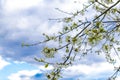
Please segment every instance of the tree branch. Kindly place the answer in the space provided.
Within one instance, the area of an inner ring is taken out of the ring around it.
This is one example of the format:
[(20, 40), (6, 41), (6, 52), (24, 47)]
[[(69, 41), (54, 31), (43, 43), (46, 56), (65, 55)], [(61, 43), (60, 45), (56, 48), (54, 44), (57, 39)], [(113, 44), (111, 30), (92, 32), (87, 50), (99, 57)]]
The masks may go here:
[[(101, 5), (105, 7), (106, 8), (107, 8), (109, 7), (101, 3), (97, 0), (96, 2)], [(120, 15), (120, 11), (117, 10), (117, 11)], [(119, 2), (118, 1), (118, 3), (119, 3)]]
[[(94, 19), (91, 21), (93, 22), (106, 13), (112, 8), (117, 5), (120, 1), (120, 0), (118, 0), (118, 1), (106, 10)], [(89, 27), (91, 23), (89, 23), (86, 27), (81, 30), (75, 37), (79, 36), (86, 28), (87, 30), (88, 25)]]

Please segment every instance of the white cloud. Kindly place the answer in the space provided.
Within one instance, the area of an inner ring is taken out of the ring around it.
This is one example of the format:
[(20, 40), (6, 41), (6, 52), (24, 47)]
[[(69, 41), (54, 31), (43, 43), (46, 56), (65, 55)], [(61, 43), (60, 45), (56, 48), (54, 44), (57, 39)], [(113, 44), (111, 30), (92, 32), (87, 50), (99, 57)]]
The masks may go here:
[(15, 26), (19, 28), (17, 29), (22, 29), (22, 30), (30, 28), (28, 27), (30, 26), (28, 20), (29, 22), (28, 18), (22, 17), (21, 16), (21, 20), (20, 18), (17, 24), (16, 22), (17, 25)]
[[(56, 23), (55, 23), (50, 26), (48, 22), (44, 22), (35, 17), (25, 17), (27, 16), (23, 17), (18, 17), (14, 20), (12, 22), (12, 20), (9, 22), (8, 23), (9, 26), (6, 28), (9, 32), (7, 33), (11, 33), (5, 36), (7, 39), (13, 40), (18, 39), (19, 39), (23, 37), (25, 37), (33, 40), (34, 37), (34, 40), (38, 40), (36, 39), (38, 38), (43, 34), (41, 33), (51, 34), (55, 33), (55, 34), (62, 28), (62, 24)], [(19, 20), (17, 19), (19, 18)]]
[[(30, 70), (32, 71), (27, 70), (24, 70), (20, 71), (16, 72), (18, 73), (14, 73), (9, 76), (8, 77), (9, 80), (31, 80), (30, 77), (31, 77), (38, 73), (42, 73), (38, 70)], [(21, 76), (26, 76), (22, 78), (21, 77)]]
[[(69, 12), (73, 11), (80, 10), (83, 8), (83, 4), (87, 2), (88, 0), (68, 0), (70, 1), (66, 0), (65, 1), (65, 3), (60, 5), (62, 6), (60, 8), (64, 9), (62, 10), (64, 11), (68, 11)], [(78, 2), (76, 3), (74, 3), (74, 1)]]
[(92, 76), (90, 77), (97, 75), (99, 76), (103, 73), (112, 72), (113, 68), (114, 69), (113, 65), (106, 62), (102, 62), (100, 63), (95, 63), (91, 65), (80, 64), (71, 66), (72, 67), (67, 67), (69, 68), (65, 69), (65, 71), (63, 71), (63, 75), (66, 77), (67, 77), (71, 76), (72, 78), (72, 76), (81, 75), (79, 74), (87, 76)]
[[(54, 68), (52, 66), (48, 66), (48, 68), (45, 68), (45, 67), (41, 65), (42, 66), (36, 66), (40, 69), (36, 70), (23, 70), (19, 71), (16, 73), (14, 73), (8, 76), (8, 79), (11, 80), (31, 80), (31, 77), (34, 77), (36, 74), (41, 73), (42, 75), (42, 73), (52, 69)], [(21, 77), (22, 76), (24, 77)]]
[(25, 1), (21, 0), (5, 0), (4, 4), (5, 4), (4, 8), (6, 12), (15, 12), (15, 11), (27, 9), (35, 6), (40, 4), (41, 6), (43, 4), (43, 0), (23, 0)]
[[(63, 71), (63, 79), (66, 78), (74, 77), (77, 76), (84, 75), (84, 78), (82, 77), (84, 80), (88, 80), (93, 79), (93, 78), (97, 80), (98, 79), (102, 77), (103, 78), (107, 77), (106, 78), (110, 77), (110, 75), (109, 75), (112, 71), (113, 70), (113, 66), (111, 64), (104, 62), (100, 62), (102, 63), (97, 63), (90, 65), (88, 65), (80, 64), (69, 67), (64, 70)], [(8, 76), (8, 79), (11, 80), (31, 80), (31, 77), (35, 76), (37, 73), (41, 73), (41, 74), (47, 70), (50, 70), (54, 68), (51, 66), (50, 66), (47, 68), (46, 68), (43, 66), (39, 66), (39, 70), (30, 70), (32, 71), (28, 70), (25, 70), (19, 71), (16, 73), (14, 73)], [(119, 80), (119, 76), (118, 78), (115, 80)], [(81, 77), (77, 77), (80, 78), (81, 80)], [(24, 77), (21, 77), (22, 76)]]
[(4, 68), (6, 66), (10, 64), (10, 63), (4, 60), (3, 59), (0, 55), (0, 70)]
[(55, 0), (51, 2), (47, 3), (47, 1), (41, 0), (23, 0), (25, 1), (19, 0), (3, 0), (5, 1), (2, 0), (1, 3), (3, 8), (5, 12), (10, 13), (16, 12), (16, 11), (28, 9), (32, 7), (37, 7), (44, 8), (49, 7), (54, 8), (58, 7), (56, 8), (60, 8), (66, 11), (72, 11), (70, 10), (75, 11), (77, 9), (82, 9), (82, 5), (80, 5), (84, 3), (88, 1), (86, 0), (81, 0), (83, 1), (77, 0), (75, 0), (79, 3), (74, 3), (74, 0), (68, 0), (70, 1), (65, 0), (61, 2), (59, 1), (61, 0)]
[[(61, 29), (62, 25), (56, 24), (52, 24), (50, 27), (50, 23), (49, 25), (48, 20), (44, 21), (43, 20), (43, 17), (51, 17), (54, 15), (55, 16), (61, 17), (57, 15), (60, 15), (58, 11), (54, 12), (54, 10), (53, 9), (57, 7), (58, 8), (62, 9), (64, 11), (73, 12), (71, 11), (76, 11), (76, 9), (82, 9), (82, 5), (80, 5), (87, 1), (87, 0), (82, 1), (76, 0), (80, 2), (75, 4), (73, 0), (68, 1), (66, 0), (62, 2), (58, 1), (60, 0), (55, 0), (51, 2), (47, 3), (47, 1), (41, 0), (23, 0), (25, 1), (19, 0), (6, 0), (4, 1), (1, 2), (4, 3), (3, 8), (3, 10), (6, 16), (2, 19), (2, 23), (7, 24), (6, 28), (3, 29), (7, 29), (8, 33), (8, 35), (6, 35), (6, 38), (9, 39), (14, 39), (24, 37), (33, 37), (35, 36), (36, 38), (33, 39), (36, 39), (38, 37), (40, 37), (40, 34), (44, 33), (53, 34), (51, 33), (56, 33)], [(21, 11), (25, 10), (33, 8), (31, 7), (36, 7), (34, 8), (38, 10), (38, 13), (40, 10), (40, 14), (39, 15), (35, 14), (37, 15), (30, 15), (30, 16), (22, 14), (23, 12)], [(46, 15), (40, 17), (42, 17), (42, 18), (38, 17), (39, 16), (45, 13)], [(45, 16), (48, 15), (49, 15), (52, 14), (51, 16)], [(45, 12), (49, 11), (48, 12), (48, 13)], [(62, 14), (61, 16), (63, 16)]]
[(15, 64), (24, 64), (26, 62), (23, 61), (19, 61), (21, 62), (17, 61), (14, 61)]
[(62, 27), (62, 25), (60, 24), (56, 24), (58, 23), (51, 25), (53, 26), (49, 26), (49, 23), (47, 22), (42, 23), (41, 21), (40, 25), (36, 30), (37, 33), (43, 33), (50, 34), (57, 33)]
[[(32, 37), (37, 36), (35, 37), (39, 36), (42, 33), (53, 34), (51, 33), (56, 33), (61, 29), (60, 25), (56, 24), (52, 24), (52, 26), (49, 26), (49, 23), (47, 21), (43, 22), (41, 17), (40, 21), (39, 18), (32, 15), (31, 16), (31, 17), (21, 15), (23, 14), (18, 15), (15, 13), (21, 10), (31, 9), (29, 8), (34, 7), (39, 7), (40, 9), (44, 9), (44, 13), (49, 10), (49, 11), (56, 7), (62, 9), (64, 11), (70, 12), (75, 11), (83, 8), (82, 7), (81, 3), (82, 4), (88, 0), (76, 0), (80, 2), (78, 3), (74, 3), (74, 0), (64, 0), (64, 3), (60, 3), (59, 0), (54, 0), (54, 2), (49, 3), (49, 5), (42, 0), (9, 0), (2, 0), (2, 5), (5, 12), (8, 17), (3, 21), (7, 22), (5, 23), (11, 26), (8, 28), (8, 32), (9, 30), (11, 34), (7, 34), (9, 35), (5, 37), (8, 39), (10, 38), (12, 39), (21, 38), (23, 36), (30, 36), (31, 39), (37, 39)], [(72, 76), (83, 73), (83, 74), (87, 75), (96, 75), (105, 72), (111, 71), (113, 68), (113, 66), (107, 63), (103, 63), (105, 62), (101, 63), (96, 63), (90, 66), (88, 65), (84, 65), (80, 64), (67, 68), (64, 72), (65, 76)], [(29, 77), (34, 75), (34, 74), (38, 72), (38, 70), (26, 71), (28, 70), (24, 70), (22, 71), (18, 71), (20, 72), (10, 75), (9, 78), (11, 80), (21, 80), (20, 77), (20, 75), (24, 75), (29, 76), (24, 80), (29, 80)], [(9, 64), (9, 63), (5, 61), (0, 57), (0, 63), (2, 63), (2, 65), (0, 65), (0, 69), (1, 69), (5, 66)], [(51, 67), (51, 66), (45, 69), (44, 66), (42, 66), (38, 67), (42, 70), (50, 70), (54, 67)], [(59, 13), (53, 11), (54, 16), (58, 15)], [(29, 59), (28, 59), (24, 61), (31, 60)], [(49, 12), (48, 14), (50, 14)], [(9, 14), (10, 13), (12, 14)], [(93, 73), (94, 71), (94, 74)]]

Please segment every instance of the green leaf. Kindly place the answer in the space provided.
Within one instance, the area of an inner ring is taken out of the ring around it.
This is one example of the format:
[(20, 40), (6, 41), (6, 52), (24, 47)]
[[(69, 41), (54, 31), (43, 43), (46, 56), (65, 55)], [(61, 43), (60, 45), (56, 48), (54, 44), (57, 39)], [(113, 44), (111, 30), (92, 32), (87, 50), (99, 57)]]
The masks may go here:
[(79, 49), (77, 48), (74, 49), (75, 52), (79, 52)]
[(64, 18), (64, 20), (63, 21), (67, 23), (72, 22), (72, 18), (68, 17), (69, 18)]
[(116, 7), (115, 9), (112, 9), (112, 13), (118, 12), (117, 11)]
[(113, 37), (109, 40), (112, 42), (114, 42), (114, 37)]
[(117, 50), (120, 51), (120, 47), (118, 47)]
[(35, 57), (34, 59), (39, 62), (44, 62), (44, 59), (40, 58), (42, 59), (38, 59)]
[(44, 33), (43, 32), (43, 36), (45, 36), (48, 41), (50, 39), (49, 36)]
[(89, 2), (94, 3), (96, 1), (94, 0), (89, 0)]
[(46, 68), (50, 65), (48, 64), (49, 63), (45, 64), (45, 68)]
[(64, 31), (70, 30), (69, 29), (66, 25), (64, 28)]
[(21, 45), (22, 47), (26, 46), (27, 47), (31, 45), (23, 43)]
[(74, 22), (72, 25), (72, 28), (76, 28), (77, 27), (77, 23)]
[(84, 33), (88, 35), (89, 34), (89, 30), (87, 29), (85, 29)]
[(44, 53), (50, 53), (50, 49), (47, 47), (46, 46), (43, 50)]
[(23, 42), (22, 42), (21, 46), (24, 47), (25, 46)]
[(80, 13), (82, 16), (86, 13), (85, 12), (84, 10), (81, 10)]
[(92, 29), (93, 34), (94, 33), (98, 33), (97, 29)]
[(98, 28), (101, 24), (101, 22), (99, 21), (98, 22), (97, 20), (96, 25)]
[(103, 0), (106, 4), (110, 4), (114, 2), (111, 0)]
[(57, 32), (61, 35), (64, 33), (61, 32)]
[(68, 53), (69, 52), (69, 48), (67, 46), (66, 48), (66, 53)]
[(106, 32), (104, 28), (102, 27), (100, 27), (99, 30), (100, 33)]
[(75, 37), (72, 38), (72, 42), (74, 45), (77, 41), (77, 38)]
[(107, 51), (109, 50), (109, 46), (108, 45), (104, 45), (103, 48), (106, 52)]
[(50, 74), (46, 75), (49, 80), (51, 77), (50, 75), (49, 75)]
[(66, 40), (64, 41), (69, 42), (70, 42), (70, 36), (66, 36)]
[(54, 36), (50, 36), (51, 41), (52, 40), (55, 40), (57, 38)]

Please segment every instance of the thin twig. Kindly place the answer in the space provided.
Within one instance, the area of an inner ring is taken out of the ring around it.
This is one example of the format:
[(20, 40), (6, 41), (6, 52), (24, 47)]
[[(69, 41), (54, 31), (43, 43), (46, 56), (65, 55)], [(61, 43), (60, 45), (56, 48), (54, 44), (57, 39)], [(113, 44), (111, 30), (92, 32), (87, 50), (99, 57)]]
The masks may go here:
[[(108, 8), (108, 6), (106, 6), (106, 5), (101, 3), (97, 0), (97, 3), (105, 7), (106, 8)], [(120, 15), (120, 11), (117, 10), (117, 11)]]
[(115, 45), (112, 45), (114, 50), (116, 54), (120, 61), (120, 57), (115, 47), (113, 46)]
[(68, 58), (62, 63), (64, 64), (68, 61), (71, 55), (73, 48), (73, 46), (72, 46), (68, 55), (66, 58)]
[(62, 10), (58, 8), (54, 8), (57, 10), (61, 12), (69, 15), (73, 15), (73, 13), (69, 13)]
[[(91, 21), (93, 22), (97, 20), (99, 18), (106, 13), (112, 8), (117, 5), (120, 1), (120, 0), (118, 0), (118, 1), (106, 10), (94, 19)], [(91, 25), (91, 23), (90, 23), (80, 31), (75, 37), (79, 36), (81, 33)]]

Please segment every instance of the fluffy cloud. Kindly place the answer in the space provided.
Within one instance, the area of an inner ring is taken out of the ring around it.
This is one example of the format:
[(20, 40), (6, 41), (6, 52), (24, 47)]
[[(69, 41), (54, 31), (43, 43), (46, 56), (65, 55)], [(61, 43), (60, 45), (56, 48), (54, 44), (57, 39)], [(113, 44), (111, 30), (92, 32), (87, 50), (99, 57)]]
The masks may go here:
[(76, 78), (79, 78), (83, 80), (91, 80), (89, 79), (93, 80), (93, 79), (97, 80), (101, 78), (102, 80), (102, 78), (106, 79), (112, 75), (114, 67), (113, 66), (113, 65), (106, 62), (102, 62), (100, 63), (96, 63), (89, 65), (82, 64), (74, 65), (70, 67), (69, 67), (63, 71), (63, 75), (64, 77), (69, 78), (71, 75), (71, 78), (76, 76)]
[[(67, 12), (71, 12), (82, 9), (82, 5), (80, 5), (88, 0), (77, 0), (78, 2), (79, 3), (74, 3), (74, 0), (49, 0), (23, 0), (25, 1), (19, 0), (1, 0), (0, 4), (0, 19), (1, 17), (0, 24), (0, 36), (2, 36), (2, 38), (0, 38), (0, 45), (2, 48), (3, 49), (1, 54), (5, 59), (6, 57), (14, 60), (30, 62), (31, 63), (35, 63), (34, 60), (34, 56), (41, 57), (40, 51), (43, 45), (40, 47), (41, 46), (35, 47), (37, 46), (27, 48), (27, 47), (22, 48), (20, 45), (22, 44), (20, 43), (24, 41), (27, 42), (34, 42), (44, 39), (41, 36), (42, 33), (53, 34), (51, 33), (56, 33), (62, 28), (61, 26), (62, 24), (51, 22), (48, 21), (49, 18), (58, 18), (66, 16), (70, 16), (55, 10), (55, 8), (58, 8), (62, 10)], [(72, 66), (66, 69), (65, 70), (63, 74), (66, 74), (64, 75), (67, 79), (69, 75), (70, 76), (72, 77), (77, 76), (77, 77), (82, 75), (83, 76), (88, 80), (92, 77), (90, 76), (97, 78), (95, 77), (99, 75), (103, 77), (105, 77), (103, 75), (108, 73), (104, 73), (106, 72), (112, 72), (110, 71), (114, 69), (113, 68), (110, 64), (106, 63), (100, 63), (98, 62), (105, 61), (101, 57), (99, 58), (94, 55), (88, 55), (88, 57), (84, 59), (84, 61), (80, 62), (84, 64), (80, 64), (73, 66)], [(26, 70), (20, 71), (16, 73), (12, 74), (8, 77), (9, 79), (10, 80), (29, 80), (33, 79), (33, 80), (37, 77), (41, 77), (42, 73), (41, 71), (51, 70), (54, 67), (50, 66), (49, 68), (45, 69), (44, 66), (40, 66), (39, 69), (42, 70), (40, 71), (38, 70), (34, 70), (30, 71)], [(3, 65), (0, 65), (0, 69), (9, 64), (9, 63), (4, 60), (0, 57), (0, 63)], [(91, 60), (91, 56), (95, 58)], [(85, 65), (88, 64), (89, 62), (89, 65)], [(97, 62), (99, 63), (94, 63)], [(90, 77), (87, 76), (89, 75)]]
[[(25, 48), (21, 48), (21, 46), (20, 46), (23, 41), (25, 42), (32, 43), (43, 40), (43, 36), (42, 38), (40, 34), (45, 33), (49, 34), (56, 33), (62, 28), (62, 24), (53, 22), (52, 21), (48, 21), (49, 18), (54, 18), (66, 16), (65, 14), (58, 13), (60, 12), (54, 9), (57, 8), (59, 8), (63, 10), (63, 11), (67, 11), (69, 12), (74, 11), (79, 8), (79, 9), (83, 8), (79, 6), (76, 6), (80, 4), (75, 3), (77, 4), (75, 4), (73, 0), (68, 1), (66, 0), (51, 0), (53, 1), (45, 0), (35, 0), (37, 1), (31, 0), (23, 0), (25, 1), (17, 0), (1, 0), (1, 6), (0, 18), (1, 16), (0, 24), (1, 28), (0, 26), (1, 31), (0, 32), (0, 36), (4, 36), (1, 38), (0, 39), (0, 46), (4, 47), (3, 48), (3, 53), (5, 53), (6, 54), (1, 54), (4, 58), (8, 57), (14, 60), (20, 60), (20, 61), (24, 60), (28, 62), (33, 62), (34, 60), (34, 56), (38, 56), (42, 47), (37, 47)], [(81, 1), (80, 3), (81, 4), (86, 1), (86, 0), (85, 1)]]
[(0, 56), (0, 70), (4, 68), (6, 66), (10, 64), (10, 63), (6, 61)]
[[(4, 11), (8, 13), (14, 13), (18, 11), (25, 10), (35, 7), (39, 7), (40, 9), (44, 8), (42, 9), (52, 8), (50, 9), (55, 8), (60, 8), (66, 11), (71, 11), (69, 12), (74, 11), (75, 11), (79, 9), (82, 9), (82, 5), (80, 5), (84, 3), (88, 1), (86, 0), (82, 1), (76, 0), (72, 1), (74, 0), (68, 0), (70, 1), (64, 0), (54, 0), (50, 1), (46, 0), (34, 0), (36, 1), (32, 0), (23, 0), (25, 1), (17, 0), (1, 0), (1, 5)], [(74, 2), (75, 1), (78, 3), (74, 4)]]
[[(106, 79), (109, 77), (113, 74), (113, 69), (114, 69), (112, 65), (108, 63), (104, 62), (100, 62), (102, 63), (95, 63), (90, 65), (80, 64), (69, 67), (63, 70), (63, 75), (62, 73), (63, 78), (59, 80), (75, 80), (79, 79), (86, 80), (96, 80), (103, 79), (101, 80)], [(39, 66), (39, 70), (25, 70), (19, 71), (16, 73), (12, 73), (14, 74), (9, 75), (8, 79), (11, 80), (16, 80), (14, 79), (21, 80), (37, 80), (41, 79), (39, 80), (44, 80), (46, 79), (45, 74), (47, 72), (52, 69), (54, 68), (51, 66), (47, 67), (49, 68), (44, 68), (44, 66)], [(118, 78), (115, 80), (119, 80), (119, 76)]]
[(20, 71), (17, 73), (12, 74), (9, 76), (8, 77), (9, 80), (32, 80), (30, 79), (31, 77), (32, 76), (33, 76), (37, 73), (42, 73), (38, 70), (33, 70), (29, 71), (27, 70), (24, 70)]
[(38, 70), (23, 70), (16, 72), (18, 73), (13, 73), (10, 75), (8, 77), (9, 80), (40, 80), (38, 79), (43, 80), (45, 79), (45, 73), (50, 70), (54, 68), (51, 66), (50, 66), (47, 68), (45, 68), (45, 67), (41, 65), (41, 67), (40, 65)]
[(6, 12), (12, 12), (16, 11), (30, 8), (34, 6), (36, 6), (40, 4), (41, 6), (43, 4), (43, 0), (34, 0), (36, 1), (32, 0), (23, 0), (25, 1), (17, 0), (5, 0), (4, 3), (4, 8)]

